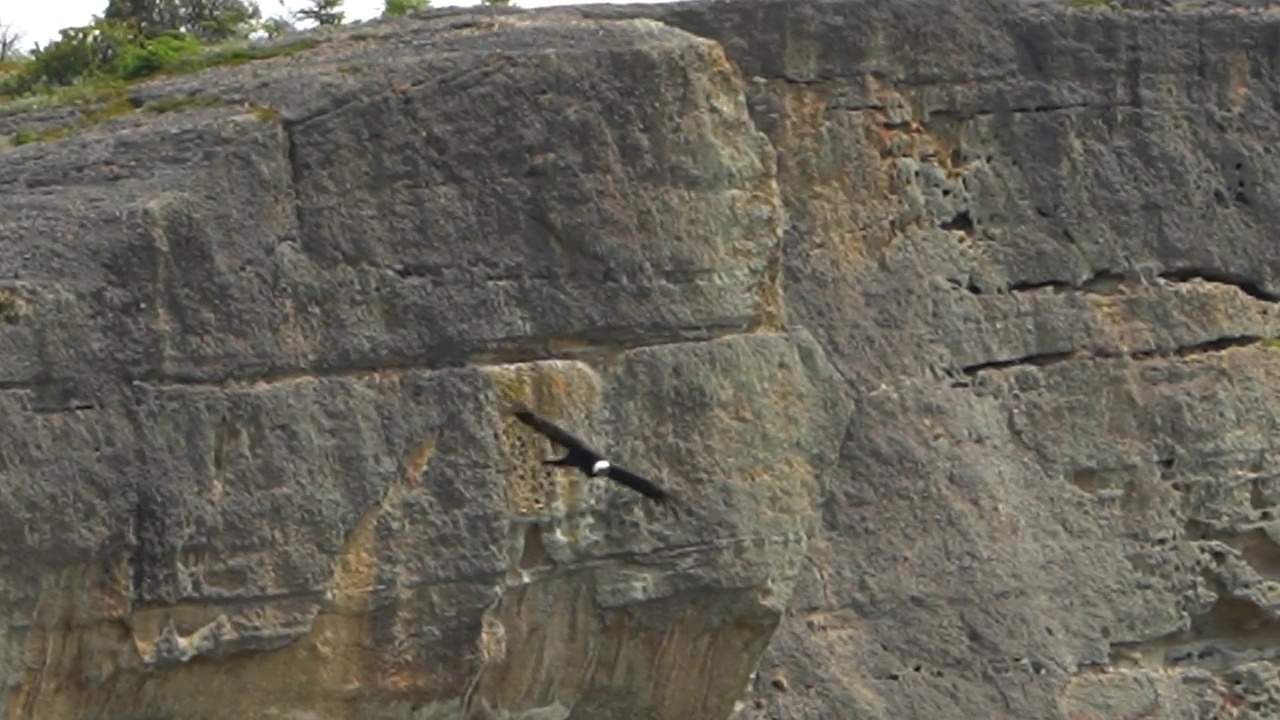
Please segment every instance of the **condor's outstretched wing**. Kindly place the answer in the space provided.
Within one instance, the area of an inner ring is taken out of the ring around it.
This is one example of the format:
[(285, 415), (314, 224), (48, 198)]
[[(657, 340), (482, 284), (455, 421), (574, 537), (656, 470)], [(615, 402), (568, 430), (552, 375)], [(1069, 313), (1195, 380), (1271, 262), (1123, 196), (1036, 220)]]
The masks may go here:
[(639, 475), (615, 465), (611, 465), (606, 473), (607, 477), (640, 493), (671, 510), (675, 517), (679, 517), (679, 504), (676, 498), (654, 483)]
[(598, 456), (596, 452), (586, 445), (584, 441), (561, 427), (535, 414), (526, 406), (522, 404), (517, 404), (512, 407), (511, 411), (520, 421), (559, 445), (572, 450), (577, 450)]
[(606, 473), (607, 477), (636, 491), (651, 499), (661, 502), (668, 500), (671, 496), (659, 486), (643, 477), (623, 468), (611, 464)]

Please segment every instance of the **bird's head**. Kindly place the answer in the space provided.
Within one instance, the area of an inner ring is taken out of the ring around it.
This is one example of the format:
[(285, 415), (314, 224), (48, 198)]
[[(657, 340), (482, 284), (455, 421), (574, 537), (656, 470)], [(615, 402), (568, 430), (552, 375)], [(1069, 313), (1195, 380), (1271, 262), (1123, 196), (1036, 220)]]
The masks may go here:
[(609, 462), (605, 460), (599, 460), (592, 466), (591, 473), (592, 476), (598, 476), (606, 474), (611, 466)]

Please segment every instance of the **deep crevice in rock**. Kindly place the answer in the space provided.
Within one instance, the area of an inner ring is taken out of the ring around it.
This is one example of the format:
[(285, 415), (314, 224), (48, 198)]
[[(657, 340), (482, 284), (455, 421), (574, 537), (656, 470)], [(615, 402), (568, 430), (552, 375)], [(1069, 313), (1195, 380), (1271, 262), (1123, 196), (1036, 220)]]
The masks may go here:
[(1055, 289), (1059, 290), (1076, 288), (1075, 286), (1065, 281), (1057, 280), (1017, 283), (1008, 286), (1008, 292), (1012, 293), (1029, 292), (1045, 289)]
[(1078, 356), (1078, 352), (1071, 351), (1024, 356), (1008, 360), (986, 362), (962, 367), (960, 371), (971, 376), (987, 370), (1000, 370), (1022, 365), (1043, 366), (1064, 362)]
[(1256, 299), (1268, 302), (1280, 302), (1280, 294), (1273, 293), (1263, 289), (1258, 282), (1238, 273), (1207, 268), (1190, 267), (1167, 271), (1161, 274), (1159, 278), (1175, 282), (1187, 282), (1198, 279), (1208, 282), (1230, 285), (1236, 287), (1247, 295)]
[[(1260, 283), (1238, 273), (1204, 268), (1184, 268), (1171, 270), (1155, 275), (1145, 275), (1141, 272), (1124, 273), (1105, 268), (1079, 282), (1057, 279), (1012, 282), (1007, 288), (1007, 293), (1033, 292), (1045, 289), (1052, 289), (1064, 292), (1074, 291), (1088, 294), (1111, 295), (1118, 294), (1125, 283), (1163, 286), (1200, 280), (1205, 282), (1233, 286), (1254, 299), (1271, 303), (1280, 302), (1280, 294), (1264, 290)], [(963, 229), (955, 226), (969, 220), (968, 212), (964, 212), (940, 224), (941, 228), (950, 230)], [(971, 282), (968, 286), (959, 283), (952, 284), (980, 295)]]
[(1248, 335), (1226, 337), (1168, 350), (1152, 350), (1135, 352), (1130, 354), (1133, 359), (1140, 360), (1158, 357), (1184, 357), (1201, 354), (1219, 352), (1234, 348), (1251, 346), (1257, 344), (1263, 340), (1262, 336)]
[(621, 329), (602, 328), (594, 332), (528, 338), (529, 343), (522, 345), (504, 345), (501, 339), (471, 349), (451, 347), (434, 356), (386, 357), (342, 364), (320, 364), (308, 367), (272, 367), (253, 373), (214, 372), (201, 376), (172, 373), (152, 373), (126, 378), (132, 382), (166, 386), (222, 386), (246, 383), (267, 383), (284, 382), (300, 378), (337, 377), (356, 377), (382, 372), (437, 371), (462, 367), (560, 360), (588, 359), (598, 355), (611, 355), (645, 348), (692, 342), (708, 342), (751, 333), (745, 330), (749, 317), (685, 327), (645, 328), (626, 328), (627, 334)]
[(1221, 596), (1207, 612), (1193, 619), (1191, 629), (1186, 632), (1145, 641), (1112, 644), (1112, 663), (1121, 666), (1137, 663), (1150, 667), (1197, 666), (1212, 670), (1222, 670), (1237, 664), (1254, 661), (1279, 661), (1280, 654), (1280, 623), (1254, 602), (1232, 596)]
[(1265, 339), (1259, 336), (1246, 335), (1222, 338), (1173, 349), (1161, 349), (1124, 353), (1103, 348), (1087, 351), (1068, 351), (1030, 355), (1019, 358), (979, 363), (961, 367), (961, 371), (967, 375), (972, 376), (987, 370), (1000, 370), (1022, 365), (1041, 366), (1051, 365), (1075, 359), (1109, 359), (1119, 357), (1127, 357), (1138, 361), (1162, 357), (1179, 358), (1195, 355), (1221, 352), (1229, 349), (1252, 346), (1260, 343)]

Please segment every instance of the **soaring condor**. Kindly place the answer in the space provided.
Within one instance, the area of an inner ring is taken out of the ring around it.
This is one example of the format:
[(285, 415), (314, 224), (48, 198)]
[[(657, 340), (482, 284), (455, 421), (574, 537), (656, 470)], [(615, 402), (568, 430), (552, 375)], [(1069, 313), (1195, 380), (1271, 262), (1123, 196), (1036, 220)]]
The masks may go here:
[(537, 415), (522, 403), (515, 403), (509, 411), (519, 420), (556, 444), (566, 448), (564, 457), (542, 460), (547, 465), (575, 468), (588, 477), (606, 477), (639, 493), (662, 506), (670, 508), (675, 516), (679, 516), (674, 496), (649, 480), (609, 461), (579, 438), (557, 425)]

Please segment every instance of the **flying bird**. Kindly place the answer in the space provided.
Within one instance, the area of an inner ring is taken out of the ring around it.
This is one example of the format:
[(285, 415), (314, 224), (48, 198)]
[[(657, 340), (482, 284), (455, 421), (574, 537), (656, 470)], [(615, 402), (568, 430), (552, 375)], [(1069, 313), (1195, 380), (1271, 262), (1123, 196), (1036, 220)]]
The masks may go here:
[(564, 457), (544, 459), (542, 464), (575, 468), (588, 477), (606, 477), (625, 486), (670, 509), (679, 518), (674, 496), (646, 478), (613, 464), (579, 438), (556, 424), (533, 413), (527, 406), (517, 403), (510, 410), (519, 420), (556, 444), (566, 448)]

